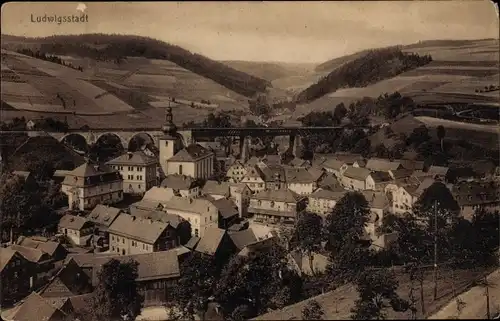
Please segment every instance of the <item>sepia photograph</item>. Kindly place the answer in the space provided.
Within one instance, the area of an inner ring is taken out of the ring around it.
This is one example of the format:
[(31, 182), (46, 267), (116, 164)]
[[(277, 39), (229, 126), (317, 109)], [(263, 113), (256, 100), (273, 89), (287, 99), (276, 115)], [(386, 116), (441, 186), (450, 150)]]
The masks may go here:
[(0, 203), (0, 321), (334, 320), (431, 319), (500, 319), (500, 28), (498, 4), (487, 0), (398, 1), (323, 1), (5, 2), (1, 9)]

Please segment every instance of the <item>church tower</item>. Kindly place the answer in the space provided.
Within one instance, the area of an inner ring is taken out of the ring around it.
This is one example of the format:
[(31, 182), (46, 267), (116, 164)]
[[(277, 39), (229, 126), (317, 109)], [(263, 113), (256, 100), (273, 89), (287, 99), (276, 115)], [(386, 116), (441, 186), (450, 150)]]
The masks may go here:
[(177, 128), (173, 122), (172, 110), (171, 106), (166, 109), (165, 123), (162, 127), (163, 136), (159, 137), (158, 143), (159, 145), (159, 162), (162, 169), (165, 175), (168, 175), (167, 160), (174, 156), (178, 151), (182, 149), (182, 142), (177, 132)]

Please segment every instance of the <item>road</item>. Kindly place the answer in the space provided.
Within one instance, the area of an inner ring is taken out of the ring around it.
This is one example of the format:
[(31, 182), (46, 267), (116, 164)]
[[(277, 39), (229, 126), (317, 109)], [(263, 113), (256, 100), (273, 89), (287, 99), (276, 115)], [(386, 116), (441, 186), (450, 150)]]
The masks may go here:
[(160, 306), (155, 306), (151, 307), (147, 307), (142, 309), (141, 313), (136, 319), (136, 321), (165, 321), (169, 319), (168, 315), (168, 311), (167, 308)]
[[(454, 299), (436, 313), (427, 319), (448, 319), (452, 318), (463, 319), (485, 319), (487, 314), (485, 288), (481, 286), (476, 286), (458, 296), (464, 303), (462, 312), (458, 315), (457, 306), (457, 300)], [(492, 317), (496, 315), (500, 312), (500, 270), (499, 268), (487, 277), (488, 281), (490, 284), (489, 290), (490, 314)]]

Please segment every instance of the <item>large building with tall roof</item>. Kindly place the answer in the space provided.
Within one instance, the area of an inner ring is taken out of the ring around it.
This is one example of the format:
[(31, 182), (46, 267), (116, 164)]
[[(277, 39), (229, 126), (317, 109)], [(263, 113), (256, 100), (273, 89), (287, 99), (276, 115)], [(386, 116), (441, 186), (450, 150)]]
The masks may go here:
[(123, 200), (123, 180), (119, 172), (106, 165), (98, 165), (87, 162), (67, 173), (62, 183), (61, 191), (68, 196), (69, 209), (74, 209), (85, 210), (92, 209), (98, 204), (113, 204)]
[(128, 194), (141, 195), (151, 188), (157, 185), (157, 166), (158, 160), (154, 157), (148, 156), (144, 151), (137, 151), (135, 152), (128, 152), (117, 157), (106, 163), (112, 168), (120, 172), (123, 179), (123, 192)]
[(165, 175), (176, 174), (190, 176), (194, 178), (208, 179), (213, 174), (215, 154), (211, 151), (198, 144), (190, 144), (187, 146), (183, 146), (181, 136), (177, 132), (177, 128), (173, 122), (171, 109), (169, 106), (166, 113), (166, 122), (162, 128), (164, 135), (159, 138), (159, 153), (160, 165)]

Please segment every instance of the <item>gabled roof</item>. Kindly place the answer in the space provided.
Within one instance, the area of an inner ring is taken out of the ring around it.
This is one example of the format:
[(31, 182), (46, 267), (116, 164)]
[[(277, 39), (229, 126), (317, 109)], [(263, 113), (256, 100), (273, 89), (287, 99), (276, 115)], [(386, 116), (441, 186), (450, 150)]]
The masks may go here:
[(14, 321), (32, 321), (36, 320), (51, 321), (58, 321), (69, 320), (68, 316), (63, 312), (55, 307), (46, 300), (36, 293), (32, 292), (24, 301), (13, 317)]
[(83, 217), (69, 214), (66, 214), (60, 219), (59, 224), (60, 227), (75, 230), (81, 230), (84, 226), (86, 224), (90, 222), (90, 221)]
[(314, 181), (318, 181), (325, 173), (322, 169), (323, 168), (319, 167), (314, 166), (307, 169), (307, 170), (312, 177)]
[(84, 294), (92, 292), (91, 283), (91, 279), (73, 259), (69, 259), (38, 293), (44, 297), (66, 297)]
[(153, 201), (160, 203), (162, 203), (166, 202), (172, 198), (175, 194), (172, 188), (168, 188), (162, 187), (153, 186), (152, 188), (147, 191), (144, 195), (142, 200)]
[(210, 255), (214, 255), (217, 251), (223, 239), (226, 234), (225, 230), (214, 227), (209, 227), (205, 229), (205, 230), (203, 235), (197, 245), (195, 251), (206, 254)]
[(294, 167), (303, 167), (308, 164), (308, 161), (305, 160), (300, 158), (295, 157), (287, 164)]
[(257, 164), (260, 160), (255, 156), (253, 156), (249, 159), (248, 159), (246, 163), (245, 164), (245, 165), (250, 166), (256, 166)]
[(325, 168), (339, 171), (343, 165), (347, 163), (337, 159), (329, 159), (322, 163), (322, 167)]
[(365, 168), (375, 171), (384, 171), (386, 172), (390, 170), (395, 170), (401, 167), (401, 163), (398, 161), (392, 161), (384, 159), (383, 159), (372, 158), (367, 161)]
[(138, 212), (140, 211), (135, 212), (135, 215), (131, 213), (132, 215), (145, 219), (150, 219), (155, 221), (159, 221), (170, 225), (177, 230), (178, 226), (185, 220), (183, 218), (179, 216), (174, 214), (170, 214), (163, 211), (157, 211), (159, 210), (151, 211), (143, 211), (145, 210)]
[(10, 248), (6, 248), (0, 247), (0, 271), (2, 271), (5, 267), (16, 254), (19, 255), (20, 255), (18, 252)]
[(312, 183), (316, 181), (306, 168), (300, 168), (286, 167), (285, 170), (285, 179), (286, 183)]
[(133, 255), (116, 255), (115, 253), (103, 254), (98, 254), (92, 253), (75, 255), (71, 257), (81, 268), (92, 268), (92, 283), (93, 285), (97, 284), (99, 271), (103, 265), (113, 259), (119, 260), (121, 262), (127, 262), (132, 259), (139, 263), (138, 270), (138, 276), (137, 281), (142, 281), (167, 278), (175, 278), (180, 276), (180, 273), (178, 257), (178, 250), (174, 249), (166, 251), (161, 251), (149, 253)]
[(189, 249), (193, 250), (195, 249), (197, 245), (200, 240), (200, 237), (192, 236), (189, 240), (184, 246)]
[(257, 242), (258, 240), (254, 233), (252, 229), (249, 228), (241, 231), (233, 232), (229, 233), (229, 235), (238, 250), (241, 250), (248, 245)]
[(436, 182), (433, 178), (427, 178), (423, 180), (418, 187), (415, 192), (416, 195), (419, 196), (429, 187)]
[(371, 174), (370, 170), (366, 169), (367, 168), (348, 167), (343, 174), (344, 177), (348, 177), (349, 178), (358, 180), (365, 181), (367, 177)]
[(46, 261), (51, 259), (50, 255), (38, 249), (23, 246), (14, 244), (9, 246), (11, 249), (18, 252), (25, 258), (29, 261), (35, 263)]
[(108, 229), (109, 233), (120, 235), (145, 242), (149, 244), (154, 244), (165, 230), (169, 224), (158, 221), (154, 221), (150, 219), (145, 219), (122, 213), (119, 215)]
[(214, 153), (209, 150), (198, 144), (190, 144), (190, 145), (186, 147), (180, 151), (168, 160), (169, 161), (184, 162), (188, 162), (195, 161), (202, 158), (212, 155)]
[(382, 209), (386, 208), (389, 204), (389, 202), (384, 192), (363, 191), (362, 193), (365, 197), (368, 203), (370, 208), (378, 209)]
[(235, 203), (231, 200), (224, 198), (220, 198), (222, 199), (215, 200), (211, 203), (216, 206), (221, 216), (225, 219), (233, 217), (239, 215), (239, 212), (237, 207)]
[(326, 173), (324, 177), (318, 182), (318, 185), (323, 188), (330, 189), (339, 187), (340, 189), (341, 185), (337, 177), (332, 173)]
[(273, 189), (267, 189), (269, 190), (264, 190), (258, 193), (251, 196), (252, 199), (265, 200), (280, 202), (295, 203), (304, 198), (296, 193), (288, 189), (281, 189), (277, 190)]
[(230, 192), (231, 196), (236, 193), (242, 193), (245, 188), (250, 188), (244, 183), (230, 183)]
[(434, 175), (438, 175), (445, 176), (447, 173), (449, 169), (448, 167), (436, 166), (433, 165), (432, 167), (431, 165), (427, 173), (430, 174)]
[(87, 217), (88, 220), (98, 225), (109, 227), (116, 218), (121, 212), (121, 210), (117, 208), (105, 205), (99, 204), (91, 211)]
[(145, 166), (154, 164), (158, 162), (156, 158), (147, 155), (142, 151), (137, 151), (135, 152), (128, 152), (121, 155), (107, 162), (107, 164), (112, 165), (138, 166)]
[(189, 176), (176, 174), (170, 174), (172, 175), (167, 175), (165, 179), (161, 182), (160, 186), (162, 187), (171, 188), (175, 190), (188, 190), (193, 188), (196, 187), (196, 180), (193, 178)]
[(203, 214), (209, 213), (213, 211), (216, 211), (216, 207), (209, 200), (201, 198), (188, 198), (173, 196), (169, 201), (164, 204), (164, 210), (168, 212), (171, 210), (175, 210), (192, 213), (196, 213), (200, 215), (205, 215)]
[(410, 177), (412, 175), (413, 171), (413, 169), (409, 169), (401, 168), (403, 169), (391, 170), (390, 169), (389, 174), (393, 176), (391, 177), (396, 180)]
[(281, 156), (279, 155), (265, 155), (261, 162), (263, 162), (270, 165), (277, 165), (281, 164)]
[(317, 189), (317, 190), (312, 193), (309, 197), (310, 198), (325, 199), (338, 201), (339, 200), (344, 196), (347, 191), (345, 190), (333, 191), (320, 188)]
[(112, 169), (106, 165), (102, 165), (93, 164), (86, 162), (72, 171), (68, 172), (65, 177), (62, 183), (63, 185), (67, 185), (80, 187), (98, 184), (115, 181), (122, 180), (122, 178), (119, 172)]
[(225, 196), (230, 194), (230, 186), (228, 182), (220, 182), (212, 180), (207, 180), (202, 190), (204, 194)]
[(37, 237), (30, 237), (20, 236), (16, 243), (22, 246), (31, 248), (38, 249), (52, 256), (53, 256), (58, 249), (59, 248), (65, 249), (60, 243), (48, 240), (47, 238)]

